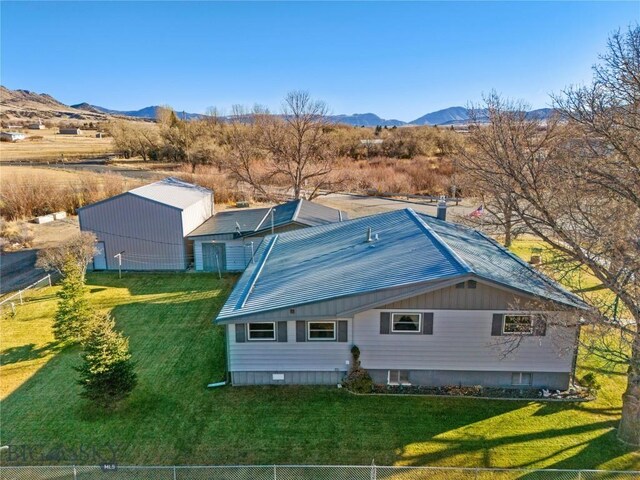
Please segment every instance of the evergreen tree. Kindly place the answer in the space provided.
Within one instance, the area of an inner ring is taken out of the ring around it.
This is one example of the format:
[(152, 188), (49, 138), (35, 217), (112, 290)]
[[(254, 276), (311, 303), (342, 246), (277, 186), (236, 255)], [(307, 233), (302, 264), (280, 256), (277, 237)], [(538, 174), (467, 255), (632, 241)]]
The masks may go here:
[(137, 384), (137, 378), (129, 350), (128, 339), (114, 329), (116, 322), (107, 314), (97, 314), (91, 323), (91, 328), (84, 344), (84, 351), (82, 355), (83, 363), (77, 370), (80, 374), (80, 378), (78, 382), (83, 388), (81, 395), (103, 408), (112, 407), (128, 396)]
[(61, 290), (56, 294), (60, 298), (55, 316), (53, 327), (54, 337), (59, 341), (81, 342), (84, 338), (92, 315), (92, 311), (86, 296), (86, 290), (82, 268), (70, 255), (65, 260), (62, 270), (63, 277), (61, 283)]

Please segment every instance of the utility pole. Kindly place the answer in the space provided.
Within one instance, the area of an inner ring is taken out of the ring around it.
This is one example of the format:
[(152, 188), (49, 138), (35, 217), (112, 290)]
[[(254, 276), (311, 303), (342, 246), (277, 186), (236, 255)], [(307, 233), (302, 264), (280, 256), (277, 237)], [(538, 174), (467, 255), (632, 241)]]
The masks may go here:
[(121, 279), (121, 274), (122, 258), (122, 254), (126, 252), (123, 251), (119, 253), (113, 256), (118, 259), (118, 263), (119, 279)]

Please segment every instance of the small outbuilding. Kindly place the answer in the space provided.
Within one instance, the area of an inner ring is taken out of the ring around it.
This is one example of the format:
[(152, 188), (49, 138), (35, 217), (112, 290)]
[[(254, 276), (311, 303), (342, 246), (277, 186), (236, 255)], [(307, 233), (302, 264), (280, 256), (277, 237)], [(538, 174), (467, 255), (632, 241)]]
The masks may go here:
[(12, 142), (22, 140), (26, 138), (28, 136), (25, 134), (20, 132), (10, 131), (2, 131), (4, 132), (0, 132), (0, 138), (6, 141), (10, 141)]
[(293, 230), (343, 221), (347, 219), (347, 214), (337, 209), (300, 199), (287, 202), (273, 207), (223, 211), (213, 216), (189, 234), (188, 238), (194, 242), (194, 251), (195, 269), (199, 271), (243, 271), (252, 259), (264, 236), (273, 233), (280, 233)]
[(186, 270), (193, 261), (193, 243), (186, 238), (187, 234), (210, 217), (214, 211), (213, 191), (171, 177), (160, 181), (134, 189), (124, 193), (78, 209), (79, 222), (81, 230), (95, 233), (98, 239), (98, 251), (92, 265), (94, 270), (111, 270), (118, 269), (120, 261), (122, 270)]
[(30, 124), (28, 126), (29, 129), (34, 130), (42, 130), (46, 128), (45, 125), (40, 122), (36, 123)]
[(59, 134), (68, 135), (81, 135), (82, 133), (81, 129), (77, 128), (64, 128), (60, 127), (59, 130)]

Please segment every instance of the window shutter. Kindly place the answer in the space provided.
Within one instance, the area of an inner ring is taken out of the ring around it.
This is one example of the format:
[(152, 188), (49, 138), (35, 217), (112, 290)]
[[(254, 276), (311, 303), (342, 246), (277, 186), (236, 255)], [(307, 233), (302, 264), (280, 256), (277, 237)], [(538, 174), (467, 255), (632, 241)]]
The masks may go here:
[(287, 334), (287, 322), (285, 321), (280, 321), (282, 322), (277, 322), (277, 341), (280, 342), (286, 342), (288, 341)]
[(426, 335), (433, 335), (433, 320), (434, 316), (433, 312), (424, 312), (423, 314), (422, 325), (422, 333)]
[(246, 338), (246, 333), (245, 324), (235, 324), (235, 339), (236, 343), (241, 343), (245, 342)]
[(304, 321), (296, 321), (296, 341), (299, 342), (305, 342), (306, 340), (306, 325)]
[(381, 312), (380, 315), (380, 334), (389, 334), (390, 332), (390, 316), (391, 316), (389, 312)]
[(504, 315), (502, 314), (493, 314), (491, 333), (491, 336), (500, 336), (502, 335), (503, 323), (503, 319)]
[(340, 320), (342, 321), (338, 321), (338, 334), (337, 336), (338, 342), (347, 342), (348, 340), (348, 321), (344, 320)]
[(533, 319), (533, 335), (538, 336), (546, 336), (546, 320), (543, 315), (535, 315)]

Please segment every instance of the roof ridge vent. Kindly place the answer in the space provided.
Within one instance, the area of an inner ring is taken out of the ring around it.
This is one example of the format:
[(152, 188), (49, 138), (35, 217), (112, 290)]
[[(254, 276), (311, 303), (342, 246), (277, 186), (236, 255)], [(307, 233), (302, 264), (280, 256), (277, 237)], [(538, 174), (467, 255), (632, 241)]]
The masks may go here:
[(366, 243), (370, 243), (373, 242), (372, 232), (372, 228), (370, 227), (367, 228)]

